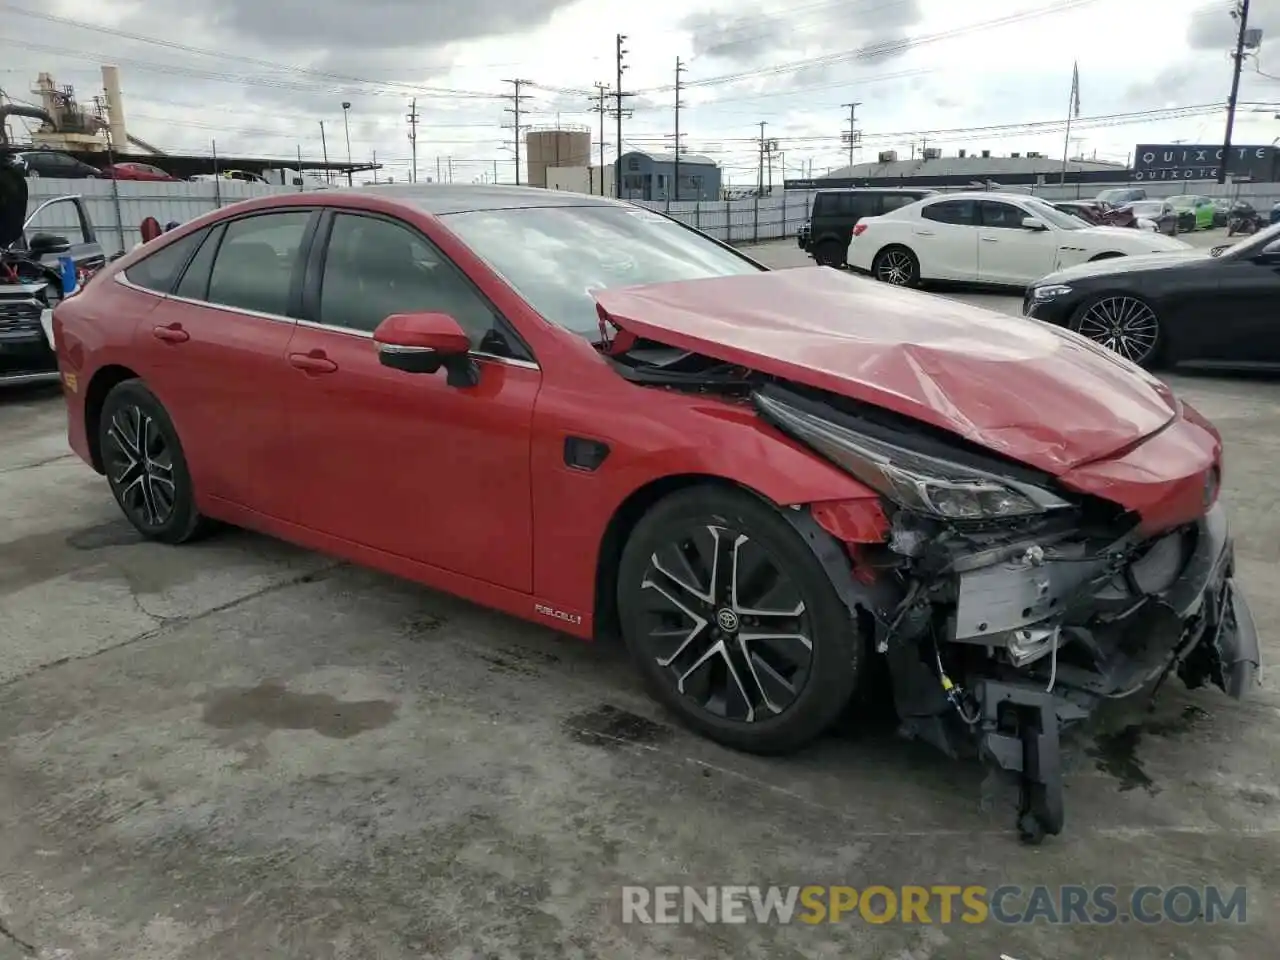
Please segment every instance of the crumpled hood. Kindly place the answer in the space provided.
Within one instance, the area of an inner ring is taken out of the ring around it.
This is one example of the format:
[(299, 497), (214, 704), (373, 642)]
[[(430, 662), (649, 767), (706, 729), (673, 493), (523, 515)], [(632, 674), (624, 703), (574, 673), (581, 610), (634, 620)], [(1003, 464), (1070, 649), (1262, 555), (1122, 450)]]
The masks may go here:
[(1207, 250), (1190, 249), (1188, 250), (1110, 258), (1082, 263), (1062, 270), (1036, 281), (1034, 287), (1080, 279), (1142, 271), (1184, 267), (1194, 262), (1211, 260)]
[(1082, 464), (1109, 456), (1162, 429), (1176, 414), (1176, 400), (1160, 381), (1098, 345), (1054, 326), (852, 276), (823, 266), (596, 291), (601, 318), (631, 334), (879, 406), (951, 432), (1008, 457), (1056, 475)]

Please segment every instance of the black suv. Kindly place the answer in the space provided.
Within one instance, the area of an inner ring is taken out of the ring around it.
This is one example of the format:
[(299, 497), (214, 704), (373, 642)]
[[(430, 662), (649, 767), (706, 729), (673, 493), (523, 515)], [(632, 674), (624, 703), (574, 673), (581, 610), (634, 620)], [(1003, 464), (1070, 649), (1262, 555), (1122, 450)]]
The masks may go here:
[(896, 188), (855, 187), (820, 190), (816, 195), (809, 223), (800, 230), (798, 241), (799, 247), (809, 253), (818, 264), (835, 267), (844, 266), (855, 224), (861, 219), (884, 214), (939, 192), (928, 188)]

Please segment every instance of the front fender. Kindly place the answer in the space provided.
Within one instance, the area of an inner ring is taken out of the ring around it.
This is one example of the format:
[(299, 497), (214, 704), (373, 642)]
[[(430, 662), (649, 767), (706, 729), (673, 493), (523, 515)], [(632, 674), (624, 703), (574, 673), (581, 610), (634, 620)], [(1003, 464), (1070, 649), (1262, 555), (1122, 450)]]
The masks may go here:
[[(589, 619), (595, 600), (596, 576), (606, 538), (618, 517), (639, 511), (671, 489), (697, 482), (733, 483), (783, 507), (822, 502), (866, 501), (873, 510), (879, 511), (879, 495), (842, 470), (761, 420), (750, 407), (713, 398), (637, 387), (644, 394), (645, 416), (619, 420), (602, 429), (608, 419), (601, 410), (587, 423), (582, 407), (540, 396), (531, 455), (534, 516), (534, 595)], [(610, 450), (601, 465), (589, 472), (565, 464), (565, 442), (569, 436), (602, 442)]]

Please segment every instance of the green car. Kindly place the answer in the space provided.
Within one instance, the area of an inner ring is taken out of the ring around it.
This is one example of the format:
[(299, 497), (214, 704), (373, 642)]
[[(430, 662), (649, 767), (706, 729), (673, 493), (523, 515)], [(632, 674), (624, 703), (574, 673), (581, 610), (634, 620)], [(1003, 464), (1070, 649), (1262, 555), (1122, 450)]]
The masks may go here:
[[(1213, 202), (1210, 198), (1193, 195), (1181, 195), (1168, 198), (1171, 204), (1179, 214), (1179, 224), (1181, 229), (1211, 229), (1214, 225), (1214, 217), (1215, 207)], [(1189, 223), (1188, 213), (1194, 217), (1194, 225)]]

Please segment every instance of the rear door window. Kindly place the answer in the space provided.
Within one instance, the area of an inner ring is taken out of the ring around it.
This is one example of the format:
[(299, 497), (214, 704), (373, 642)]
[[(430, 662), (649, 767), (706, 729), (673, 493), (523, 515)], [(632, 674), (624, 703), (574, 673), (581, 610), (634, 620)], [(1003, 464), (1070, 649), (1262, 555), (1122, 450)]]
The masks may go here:
[(887, 193), (882, 195), (881, 204), (882, 208), (882, 212), (886, 213), (911, 204), (917, 201), (920, 197), (912, 195), (899, 193)]
[(969, 199), (960, 199), (936, 202), (926, 205), (921, 212), (922, 218), (946, 224), (973, 226), (977, 224), (977, 204), (975, 200)]
[(227, 227), (212, 268), (207, 299), (210, 303), (275, 316), (289, 316), (291, 295), (296, 282), (300, 283), (303, 244), (311, 217), (311, 211), (290, 211), (280, 213), (260, 214), (233, 221)]
[(874, 193), (855, 192), (842, 195), (841, 214), (855, 221), (864, 217), (876, 216), (880, 212), (877, 206), (878, 195)]
[(814, 214), (817, 216), (828, 216), (839, 215), (840, 200), (839, 195), (828, 193), (819, 193), (815, 200)]

